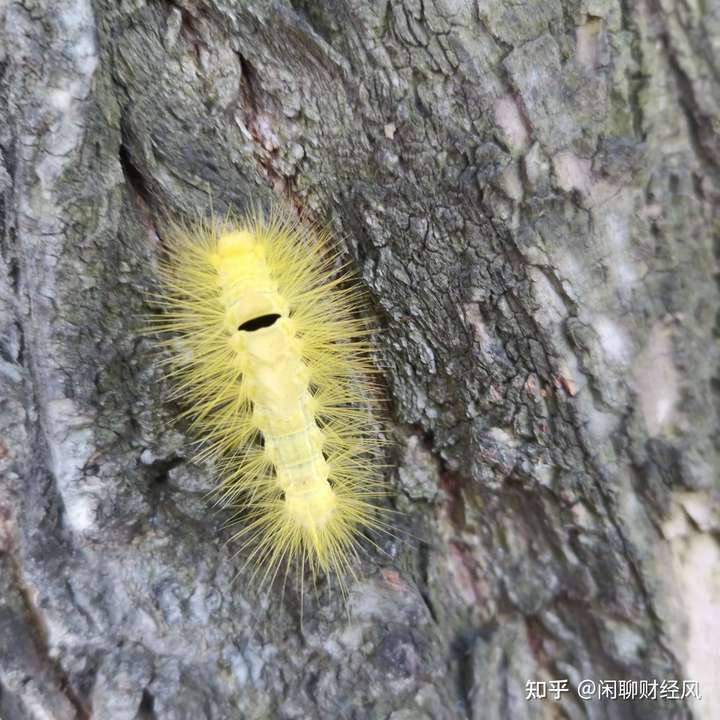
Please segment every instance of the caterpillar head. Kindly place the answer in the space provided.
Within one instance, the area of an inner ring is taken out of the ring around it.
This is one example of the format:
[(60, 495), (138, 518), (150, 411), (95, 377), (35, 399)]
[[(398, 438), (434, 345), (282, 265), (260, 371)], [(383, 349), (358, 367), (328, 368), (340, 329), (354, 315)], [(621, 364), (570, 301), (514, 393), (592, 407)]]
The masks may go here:
[(289, 308), (279, 295), (277, 283), (272, 278), (267, 265), (265, 248), (259, 239), (248, 231), (234, 231), (220, 236), (217, 245), (217, 252), (213, 254), (212, 261), (219, 275), (222, 300), (226, 308), (224, 327), (234, 348), (239, 351), (247, 349), (260, 360), (273, 361), (283, 346), (283, 337), (288, 335), (289, 329), (281, 324), (269, 331), (276, 321), (289, 316)]

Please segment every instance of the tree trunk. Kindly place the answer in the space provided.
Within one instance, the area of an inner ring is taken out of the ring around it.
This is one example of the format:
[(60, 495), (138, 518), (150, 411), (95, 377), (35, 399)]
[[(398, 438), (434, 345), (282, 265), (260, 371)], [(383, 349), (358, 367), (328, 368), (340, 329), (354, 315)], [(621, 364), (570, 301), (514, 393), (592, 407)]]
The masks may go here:
[[(718, 508), (718, 221), (720, 97), (720, 8), (707, 0), (387, 0), (287, 0), (27, 0), (4, 4), (2, 164), (0, 484), (0, 715), (4, 719), (379, 718), (393, 720), (476, 718), (720, 718), (720, 512)], [(188, 462), (187, 442), (142, 329), (166, 221), (208, 213), (211, 197), (216, 212), (281, 201), (333, 225), (370, 288), (384, 332), (378, 337), (397, 437), (390, 474), (407, 542), (387, 541), (359, 565), (346, 606), (333, 586), (306, 593), (302, 624), (297, 589), (269, 593), (251, 583), (220, 515), (205, 502), (211, 469)], [(600, 683), (618, 679), (671, 681), (649, 698), (636, 689)], [(525, 698), (545, 682), (546, 699)]]

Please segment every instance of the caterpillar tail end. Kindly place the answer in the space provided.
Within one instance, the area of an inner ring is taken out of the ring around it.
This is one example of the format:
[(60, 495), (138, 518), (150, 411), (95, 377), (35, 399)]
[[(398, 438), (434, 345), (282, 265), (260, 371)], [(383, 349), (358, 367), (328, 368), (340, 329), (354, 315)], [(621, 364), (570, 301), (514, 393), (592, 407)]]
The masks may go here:
[(328, 554), (328, 546), (327, 537), (338, 505), (337, 496), (328, 483), (324, 482), (315, 484), (311, 489), (304, 488), (298, 489), (288, 488), (285, 493), (285, 512), (288, 523), (295, 526), (299, 530), (306, 548), (311, 557), (315, 558), (319, 567), (326, 571), (331, 563)]

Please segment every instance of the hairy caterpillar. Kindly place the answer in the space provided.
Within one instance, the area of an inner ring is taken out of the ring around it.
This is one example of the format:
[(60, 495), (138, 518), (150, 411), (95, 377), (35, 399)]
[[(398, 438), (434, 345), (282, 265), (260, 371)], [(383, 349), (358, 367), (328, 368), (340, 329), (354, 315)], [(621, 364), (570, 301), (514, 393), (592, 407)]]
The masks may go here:
[(333, 571), (341, 578), (357, 548), (362, 528), (384, 529), (385, 523), (379, 518), (375, 499), (383, 494), (377, 426), (366, 406), (373, 396), (371, 349), (361, 290), (347, 271), (333, 271), (340, 252), (329, 248), (330, 233), (315, 230), (277, 210), (266, 219), (260, 213), (173, 229), (168, 257), (160, 265), (162, 288), (157, 298), (163, 311), (154, 317), (153, 329), (169, 332), (167, 365), (175, 383), (175, 395), (188, 404), (185, 412), (201, 448), (196, 458), (216, 460), (221, 480), (213, 492), (219, 504), (239, 511), (235, 521), (243, 527), (232, 536), (250, 548), (249, 559), (265, 570), (264, 579), (274, 578), (284, 560), (310, 566), (312, 573)]

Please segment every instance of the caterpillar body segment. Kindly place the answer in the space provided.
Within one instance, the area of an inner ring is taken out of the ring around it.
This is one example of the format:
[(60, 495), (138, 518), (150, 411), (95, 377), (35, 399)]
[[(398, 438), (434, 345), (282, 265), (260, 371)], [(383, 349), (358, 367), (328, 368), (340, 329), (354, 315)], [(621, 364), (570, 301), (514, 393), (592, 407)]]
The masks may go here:
[(346, 273), (338, 276), (333, 267), (337, 256), (327, 250), (329, 238), (277, 213), (266, 220), (258, 215), (219, 224), (208, 224), (176, 232), (168, 259), (161, 268), (163, 287), (160, 300), (165, 312), (155, 317), (155, 329), (170, 332), (170, 374), (175, 380), (176, 394), (186, 400), (192, 429), (202, 444), (197, 457), (215, 459), (221, 479), (214, 493), (219, 504), (239, 510), (236, 538), (252, 548), (249, 557), (265, 568), (265, 577), (274, 576), (283, 560), (306, 562), (314, 573), (349, 569), (362, 527), (382, 528), (374, 501), (386, 492), (380, 480), (380, 439), (366, 405), (372, 396), (370, 348), (361, 292)]

